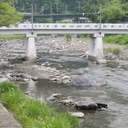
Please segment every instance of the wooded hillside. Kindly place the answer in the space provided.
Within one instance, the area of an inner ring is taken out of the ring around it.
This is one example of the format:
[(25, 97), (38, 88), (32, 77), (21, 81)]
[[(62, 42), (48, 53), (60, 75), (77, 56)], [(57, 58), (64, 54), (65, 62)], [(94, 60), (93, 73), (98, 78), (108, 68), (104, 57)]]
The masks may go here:
[[(35, 4), (34, 5), (34, 13), (37, 14), (50, 14), (52, 13), (57, 14), (61, 14), (68, 13), (66, 14), (75, 13), (85, 13), (87, 17), (88, 17), (94, 22), (99, 21), (100, 6), (101, 4), (102, 10), (102, 22), (114, 22), (112, 23), (119, 22), (126, 22), (128, 19), (128, 0), (13, 0), (12, 6), (13, 5), (16, 9), (17, 11), (24, 12), (31, 12), (31, 3)], [(90, 13), (95, 13), (93, 14), (88, 14)]]

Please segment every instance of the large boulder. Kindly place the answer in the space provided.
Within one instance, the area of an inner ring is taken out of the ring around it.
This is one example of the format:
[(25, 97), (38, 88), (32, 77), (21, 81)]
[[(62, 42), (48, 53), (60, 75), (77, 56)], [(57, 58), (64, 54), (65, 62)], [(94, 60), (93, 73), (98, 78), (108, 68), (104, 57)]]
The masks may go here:
[(107, 82), (103, 77), (95, 75), (83, 75), (73, 78), (72, 83), (71, 81), (71, 85), (79, 88), (91, 87), (92, 86), (94, 87), (97, 86), (95, 87), (99, 86), (103, 86), (107, 84)]
[(75, 102), (75, 108), (79, 109), (88, 110), (96, 110), (98, 107), (97, 103), (90, 98), (88, 97), (84, 97), (82, 98), (81, 98)]

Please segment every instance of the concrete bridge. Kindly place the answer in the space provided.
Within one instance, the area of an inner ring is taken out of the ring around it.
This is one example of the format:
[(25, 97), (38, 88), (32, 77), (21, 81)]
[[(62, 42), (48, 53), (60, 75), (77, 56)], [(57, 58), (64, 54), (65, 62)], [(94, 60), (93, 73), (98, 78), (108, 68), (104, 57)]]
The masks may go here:
[(103, 60), (104, 56), (103, 54), (103, 50), (102, 37), (104, 37), (105, 34), (128, 34), (128, 24), (111, 24), (113, 23), (107, 24), (98, 24), (94, 23), (80, 24), (60, 24), (40, 23), (32, 23), (34, 24), (29, 23), (25, 23), (23, 24), (19, 24), (16, 26), (4, 27), (0, 27), (0, 34), (26, 34), (28, 41), (26, 45), (26, 52), (25, 54), (27, 59), (32, 59), (36, 58), (37, 54), (36, 56), (35, 38), (36, 38), (38, 34), (89, 34), (90, 36), (90, 44), (89, 48), (88, 59), (93, 60)]

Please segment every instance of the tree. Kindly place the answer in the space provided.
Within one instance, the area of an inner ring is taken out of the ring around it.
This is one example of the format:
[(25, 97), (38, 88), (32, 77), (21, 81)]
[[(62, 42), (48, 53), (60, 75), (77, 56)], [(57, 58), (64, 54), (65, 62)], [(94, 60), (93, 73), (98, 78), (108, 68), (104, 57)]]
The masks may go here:
[(127, 1), (124, 5), (123, 3), (123, 9), (125, 13), (124, 17), (122, 18), (122, 22), (128, 22), (128, 7), (127, 9), (128, 5), (128, 3)]
[(17, 22), (21, 21), (22, 17), (22, 15), (14, 9), (11, 5), (11, 2), (10, 4), (6, 2), (5, 3), (4, 0), (3, 0), (4, 1), (2, 2), (0, 2), (0, 26), (9, 26), (11, 24), (15, 24)]
[(125, 13), (123, 9), (123, 7), (119, 0), (113, 0), (109, 3), (111, 4), (108, 4), (104, 9), (103, 7), (102, 14), (102, 21), (105, 22), (114, 23), (121, 22), (121, 19), (124, 17)]

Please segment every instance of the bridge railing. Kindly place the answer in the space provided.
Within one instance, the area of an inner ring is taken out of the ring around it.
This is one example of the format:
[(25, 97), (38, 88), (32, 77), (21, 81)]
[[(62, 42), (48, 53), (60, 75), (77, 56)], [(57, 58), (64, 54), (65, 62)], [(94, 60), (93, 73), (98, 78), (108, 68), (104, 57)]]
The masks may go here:
[[(39, 24), (33, 24), (33, 28), (36, 29), (99, 29), (100, 25), (100, 24), (93, 23), (89, 24), (90, 23), (86, 24), (41, 24), (37, 23)], [(101, 24), (101, 29), (128, 29), (128, 24)], [(20, 24), (19, 23), (18, 28), (24, 28), (22, 29), (27, 28), (31, 28), (32, 26), (32, 24)]]
[[(77, 24), (67, 24), (53, 23), (55, 24), (51, 23), (34, 23), (33, 25), (33, 29), (96, 29), (94, 30), (100, 29), (100, 26), (102, 30), (112, 29), (116, 30), (114, 29), (119, 29), (119, 30), (123, 29), (124, 31), (124, 29), (128, 30), (128, 24), (110, 24), (112, 23), (106, 24), (101, 24), (101, 25), (98, 23), (87, 23), (83, 24), (85, 23)], [(3, 27), (5, 26), (1, 27), (0, 26), (0, 30), (3, 29), (30, 29), (32, 28), (32, 24), (30, 23), (20, 23), (22, 24), (18, 24), (17, 26)]]

